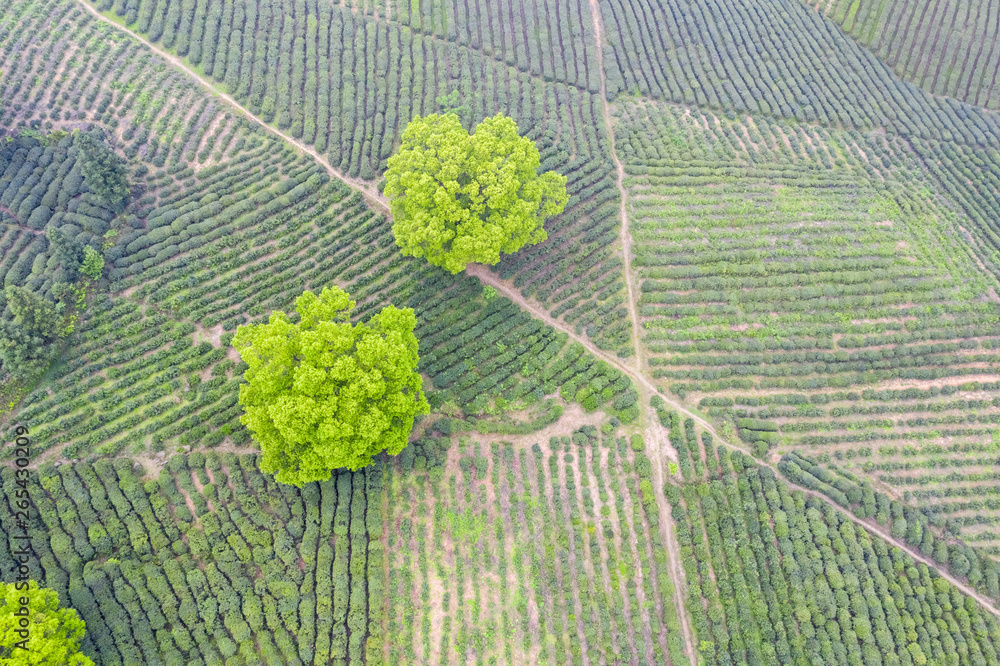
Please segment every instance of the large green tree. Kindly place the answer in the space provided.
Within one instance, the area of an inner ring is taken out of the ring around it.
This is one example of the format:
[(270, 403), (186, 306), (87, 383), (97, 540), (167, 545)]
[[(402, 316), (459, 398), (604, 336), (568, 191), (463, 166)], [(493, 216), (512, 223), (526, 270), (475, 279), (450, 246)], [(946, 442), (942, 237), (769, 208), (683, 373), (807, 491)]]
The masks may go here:
[(349, 315), (355, 304), (341, 288), (325, 288), (319, 296), (307, 291), (295, 301), (300, 322), (294, 324), (283, 311), (272, 312), (268, 323), (240, 327), (232, 343), (248, 366), (238, 400), (245, 411), (241, 419), (262, 448), (261, 469), (282, 483), (298, 485), (328, 479), (334, 468), (357, 470), (371, 463), (373, 456), (384, 450), (394, 455), (405, 449), (416, 415), (430, 411), (416, 370), (419, 344), (413, 332), (417, 320), (412, 309), (398, 309), (390, 304), (368, 321), (352, 325)]
[(485, 119), (469, 135), (455, 114), (416, 117), (403, 132), (401, 148), (388, 161), (385, 194), (390, 199), (395, 240), (405, 255), (424, 257), (431, 263), (457, 274), (469, 263), (497, 264), (501, 253), (510, 254), (527, 245), (536, 244), (546, 239), (544, 220), (563, 211), (568, 201), (565, 177), (552, 171), (539, 175), (540, 155), (535, 143), (519, 135), (516, 122), (502, 115)]
[(94, 662), (79, 651), (79, 643), (85, 634), (85, 623), (72, 608), (59, 608), (59, 596), (54, 590), (39, 587), (35, 581), (29, 581), (27, 589), (18, 589), (15, 583), (2, 584), (0, 592), (0, 666), (94, 666)]

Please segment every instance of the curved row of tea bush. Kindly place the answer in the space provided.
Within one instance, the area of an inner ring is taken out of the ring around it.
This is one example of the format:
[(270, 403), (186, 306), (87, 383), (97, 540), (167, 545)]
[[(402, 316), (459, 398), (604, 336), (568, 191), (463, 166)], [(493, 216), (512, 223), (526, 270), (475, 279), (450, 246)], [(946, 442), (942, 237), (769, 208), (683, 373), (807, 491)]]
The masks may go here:
[(827, 502), (789, 489), (785, 483), (741, 453), (706, 445), (705, 451), (709, 480), (665, 487), (677, 525), (688, 589), (688, 606), (699, 642), (699, 656), (707, 663), (863, 663), (867, 664), (996, 663), (1000, 627), (993, 616), (931, 569), (853, 523)]
[[(255, 455), (197, 454), (172, 457), (156, 478), (143, 482), (144, 470), (130, 458), (42, 468), (31, 480), (31, 541), (40, 553), (38, 580), (73, 606), (88, 626), (83, 651), (101, 664), (199, 665), (254, 662), (296, 664), (362, 664), (379, 654), (384, 600), (382, 465), (378, 463), (364, 472), (336, 474), (330, 481), (298, 488), (276, 484), (271, 477), (260, 473)], [(10, 503), (0, 501), (0, 523), (8, 536), (18, 533)], [(2, 556), (5, 581), (12, 566), (7, 547)], [(3, 468), (4, 481), (13, 484), (10, 468)]]

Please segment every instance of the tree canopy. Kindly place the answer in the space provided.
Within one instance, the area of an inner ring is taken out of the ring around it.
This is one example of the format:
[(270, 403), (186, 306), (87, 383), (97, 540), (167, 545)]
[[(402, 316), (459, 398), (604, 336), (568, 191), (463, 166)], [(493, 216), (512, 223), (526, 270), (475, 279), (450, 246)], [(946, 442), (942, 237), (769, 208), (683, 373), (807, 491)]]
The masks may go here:
[(60, 324), (62, 319), (53, 303), (23, 287), (9, 286), (4, 293), (14, 319), (0, 322), (0, 360), (16, 381), (26, 381), (43, 371), (52, 357), (54, 346), (60, 335)]
[(85, 246), (69, 236), (60, 227), (48, 227), (45, 232), (52, 251), (66, 270), (66, 276), (69, 281), (74, 281), (83, 262), (86, 257)]
[[(59, 608), (59, 594), (53, 590), (39, 587), (35, 581), (29, 581), (28, 589), (18, 590), (14, 583), (3, 584), (0, 596), (0, 664), (7, 666), (26, 666), (40, 664), (55, 666), (94, 666), (94, 662), (79, 651), (79, 642), (84, 638), (85, 624), (73, 608)], [(17, 614), (23, 609), (22, 599), (27, 599), (27, 618)], [(27, 619), (27, 635), (20, 633), (26, 629), (21, 622)]]
[(90, 192), (106, 201), (110, 206), (120, 212), (130, 195), (130, 191), (125, 162), (102, 141), (93, 135), (87, 132), (79, 134), (78, 143), (83, 155), (81, 171)]
[(470, 136), (455, 114), (431, 115), (422, 118), (418, 116), (404, 129), (400, 150), (388, 160), (385, 193), (391, 201), (394, 237), (405, 255), (427, 258), (430, 263), (457, 274), (470, 262), (497, 264), (501, 253), (509, 254), (546, 239), (544, 220), (563, 211), (568, 201), (565, 177), (552, 171), (539, 175), (540, 154), (532, 140), (519, 136), (516, 122), (500, 114), (483, 120)]
[(333, 468), (356, 470), (367, 466), (382, 449), (394, 455), (405, 449), (415, 416), (429, 411), (417, 371), (418, 343), (413, 331), (417, 320), (412, 309), (387, 306), (368, 321), (352, 325), (349, 318), (355, 304), (343, 290), (329, 286), (318, 296), (306, 290), (295, 302), (300, 322), (294, 323), (283, 311), (274, 311), (266, 324), (240, 326), (232, 343), (248, 366), (238, 400), (245, 411), (241, 419), (262, 448), (261, 470), (275, 475), (278, 482), (300, 486), (329, 478)]

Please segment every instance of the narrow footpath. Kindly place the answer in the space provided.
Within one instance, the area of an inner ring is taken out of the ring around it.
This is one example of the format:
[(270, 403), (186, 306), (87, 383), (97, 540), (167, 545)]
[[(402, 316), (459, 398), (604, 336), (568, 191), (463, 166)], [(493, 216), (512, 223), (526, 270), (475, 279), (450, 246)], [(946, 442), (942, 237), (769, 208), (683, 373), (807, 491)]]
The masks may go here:
[(603, 31), (598, 0), (589, 0), (593, 20), (596, 44), (595, 49), (600, 81), (600, 93), (606, 132), (609, 139), (611, 156), (617, 172), (617, 184), (620, 194), (620, 240), (624, 264), (624, 273), (628, 297), (628, 308), (632, 326), (632, 338), (637, 369), (641, 372), (645, 370), (642, 350), (640, 342), (640, 329), (636, 306), (637, 300), (634, 294), (637, 290), (631, 268), (631, 248), (632, 242), (627, 211), (627, 192), (624, 186), (625, 173), (623, 165), (617, 155), (611, 114), (606, 91), (606, 78), (603, 61)]

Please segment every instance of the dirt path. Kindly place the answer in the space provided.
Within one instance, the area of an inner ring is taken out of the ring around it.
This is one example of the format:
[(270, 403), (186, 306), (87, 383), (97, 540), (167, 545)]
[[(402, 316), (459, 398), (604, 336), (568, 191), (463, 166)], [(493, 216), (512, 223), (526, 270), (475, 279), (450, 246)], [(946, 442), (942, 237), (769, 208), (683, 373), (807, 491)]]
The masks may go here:
[[(673, 600), (666, 599), (660, 589), (661, 599), (664, 604), (673, 603), (675, 612), (683, 637), (685, 650), (694, 665), (698, 662), (694, 648), (693, 630), (690, 626), (685, 601), (686, 592), (685, 573), (681, 564), (679, 544), (676, 537), (676, 527), (669, 504), (663, 492), (656, 492), (661, 534), (667, 554), (667, 564), (668, 574), (673, 587)], [(653, 483), (655, 488), (662, 488), (667, 481), (668, 461), (663, 460), (671, 450), (663, 427), (654, 421), (650, 413), (644, 437), (646, 442), (646, 450), (653, 461)]]
[(624, 271), (628, 297), (628, 308), (632, 326), (632, 340), (635, 352), (635, 363), (640, 372), (644, 371), (643, 357), (640, 344), (640, 330), (636, 307), (635, 293), (637, 289), (631, 269), (631, 252), (632, 238), (630, 233), (627, 212), (627, 193), (624, 187), (624, 168), (617, 155), (609, 103), (607, 101), (605, 72), (603, 62), (603, 35), (598, 0), (589, 0), (593, 20), (596, 45), (597, 66), (599, 71), (601, 100), (606, 131), (610, 142), (611, 155), (617, 171), (617, 186), (620, 192), (620, 239), (624, 264)]
[[(574, 330), (550, 316), (542, 307), (529, 301), (516, 289), (500, 279), (485, 266), (480, 264), (469, 264), (465, 273), (479, 278), (484, 284), (488, 284), (536, 317), (558, 330), (564, 332), (573, 340), (582, 344), (589, 352), (625, 373), (637, 383), (644, 413), (650, 393), (660, 395), (667, 404), (693, 419), (711, 433), (718, 442), (724, 442), (708, 422), (696, 414), (690, 412), (671, 398), (664, 395), (643, 375), (617, 358), (599, 349), (587, 338), (576, 335)], [(683, 635), (685, 650), (691, 661), (692, 666), (696, 666), (693, 632), (689, 624), (683, 600), (683, 573), (679, 561), (679, 551), (672, 531), (673, 523), (670, 519), (670, 508), (662, 494), (657, 493), (660, 512), (663, 520), (662, 529), (666, 532), (663, 536), (670, 561), (669, 567), (674, 586), (674, 602)], [(656, 437), (656, 446), (649, 447), (649, 453), (657, 464), (653, 464), (654, 484), (662, 488), (666, 466), (664, 458), (671, 457), (661, 435)], [(654, 431), (660, 426), (656, 424), (649, 426), (646, 432)]]
[(107, 18), (85, 0), (78, 0), (79, 4), (89, 12), (103, 22), (139, 41), (159, 56), (191, 77), (217, 97), (224, 101), (245, 117), (249, 118), (269, 132), (287, 142), (312, 157), (325, 168), (331, 176), (362, 192), (368, 202), (388, 215), (390, 210), (386, 201), (372, 183), (346, 176), (336, 169), (323, 157), (312, 148), (289, 135), (267, 124), (228, 94), (223, 92), (192, 69), (180, 58), (161, 47), (152, 43), (144, 37), (128, 28)]
[(514, 446), (515, 450), (530, 449), (533, 444), (548, 442), (551, 437), (573, 432), (587, 425), (599, 428), (603, 422), (607, 420), (607, 415), (599, 410), (588, 413), (577, 403), (570, 403), (565, 406), (562, 416), (554, 423), (528, 435), (513, 435), (492, 433), (483, 434), (478, 431), (462, 433), (462, 437), (467, 437), (471, 441), (487, 446), (494, 442), (501, 441), (508, 441)]
[[(741, 447), (731, 444), (717, 432), (713, 425), (696, 413), (690, 411), (671, 397), (661, 392), (644, 375), (593, 345), (589, 340), (575, 334), (573, 329), (549, 316), (541, 307), (528, 301), (519, 291), (507, 284), (481, 265), (469, 265), (467, 272), (493, 287), (529, 312), (554, 328), (565, 333), (573, 340), (583, 345), (589, 352), (625, 373), (640, 386), (640, 394), (643, 398), (643, 406), (647, 403), (645, 392), (658, 395), (671, 407), (685, 417), (690, 418), (712, 435), (715, 443), (746, 453)], [(854, 522), (880, 537), (889, 543), (904, 550), (917, 560), (938, 571), (940, 575), (965, 593), (974, 598), (996, 617), (1000, 618), (1000, 610), (990, 601), (968, 585), (957, 580), (935, 562), (902, 541), (896, 539), (880, 526), (863, 520), (846, 511), (831, 499), (821, 493), (805, 488), (785, 479), (790, 487), (821, 499), (843, 513)], [(772, 464), (762, 461), (756, 461), (762, 466), (769, 467), (779, 478), (785, 478)], [(683, 605), (677, 609), (683, 619)], [(663, 466), (654, 464), (654, 470)], [(659, 450), (666, 447), (660, 442)], [(655, 451), (650, 451), (654, 455), (662, 455)]]
[(13, 221), (13, 225), (8, 224), (8, 226), (16, 226), (22, 231), (36, 235), (40, 235), (45, 232), (29, 228), (23, 225), (13, 212), (6, 206), (0, 205), (0, 212), (6, 213)]

